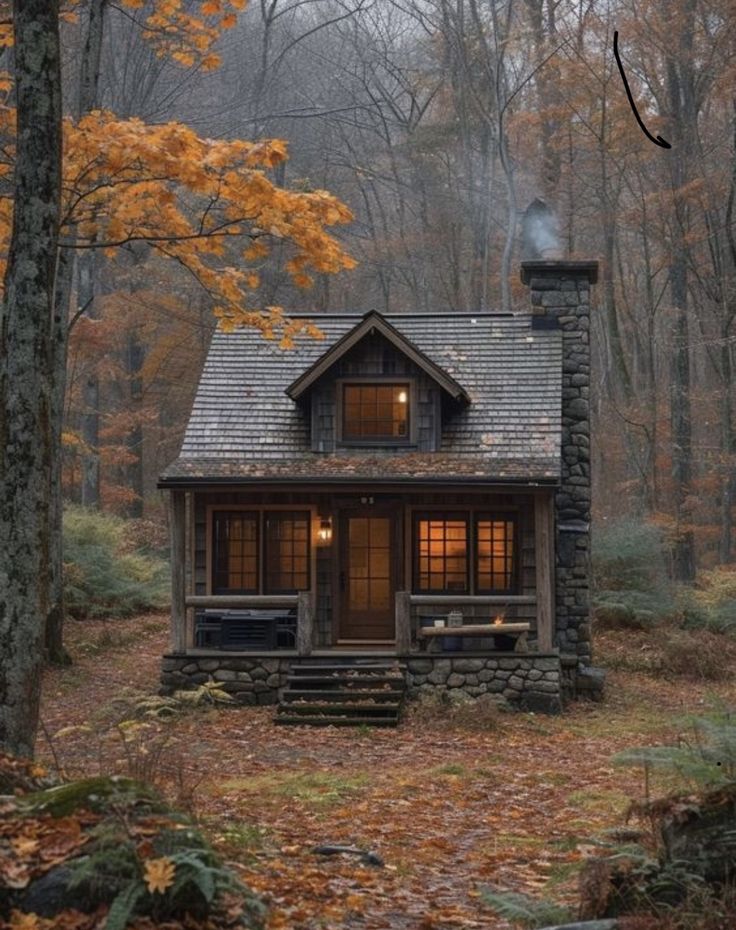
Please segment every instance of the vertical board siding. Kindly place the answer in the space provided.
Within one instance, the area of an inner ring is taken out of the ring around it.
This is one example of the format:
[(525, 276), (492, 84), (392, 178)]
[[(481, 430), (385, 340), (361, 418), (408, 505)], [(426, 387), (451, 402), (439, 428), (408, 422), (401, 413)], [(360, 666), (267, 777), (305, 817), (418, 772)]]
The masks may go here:
[[(316, 452), (329, 453), (339, 450), (341, 454), (365, 454), (365, 448), (341, 447), (338, 441), (338, 407), (336, 378), (364, 377), (391, 378), (410, 378), (415, 386), (412, 409), (409, 413), (414, 425), (412, 432), (416, 440), (407, 447), (419, 451), (435, 451), (439, 448), (441, 400), (441, 390), (431, 378), (381, 335), (376, 335), (362, 340), (325, 375), (312, 391), (311, 449)], [(391, 453), (406, 452), (407, 446), (372, 446), (372, 452)]]

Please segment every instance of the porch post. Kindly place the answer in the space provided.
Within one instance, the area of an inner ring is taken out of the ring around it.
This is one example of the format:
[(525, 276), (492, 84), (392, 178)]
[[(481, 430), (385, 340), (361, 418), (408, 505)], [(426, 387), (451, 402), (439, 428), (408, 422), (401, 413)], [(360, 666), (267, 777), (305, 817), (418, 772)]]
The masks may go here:
[(395, 595), (395, 638), (396, 650), (399, 655), (409, 654), (411, 647), (411, 621), (410, 592), (404, 591), (397, 591)]
[(297, 614), (297, 651), (299, 656), (307, 656), (311, 654), (313, 645), (314, 611), (314, 598), (311, 591), (298, 591)]
[(186, 509), (185, 492), (180, 490), (172, 490), (170, 500), (170, 547), (171, 569), (171, 634), (172, 650), (175, 654), (184, 652), (188, 646), (185, 602), (186, 594), (186, 568), (185, 519)]
[(534, 510), (537, 614), (537, 628), (538, 650), (544, 652), (549, 651), (553, 648), (554, 630), (554, 574), (553, 523), (552, 498), (550, 494), (537, 494), (535, 498)]

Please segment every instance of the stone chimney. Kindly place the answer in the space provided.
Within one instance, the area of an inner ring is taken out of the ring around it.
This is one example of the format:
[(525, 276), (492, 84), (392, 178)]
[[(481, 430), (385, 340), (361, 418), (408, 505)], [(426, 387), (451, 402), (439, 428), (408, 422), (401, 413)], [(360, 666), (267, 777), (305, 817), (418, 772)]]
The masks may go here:
[(555, 583), (555, 644), (573, 668), (591, 663), (589, 578), (591, 485), (590, 476), (590, 287), (597, 282), (598, 264), (594, 261), (537, 260), (521, 262), (521, 280), (531, 288), (532, 329), (560, 329), (562, 337), (562, 422), (560, 485), (555, 498), (556, 574)]

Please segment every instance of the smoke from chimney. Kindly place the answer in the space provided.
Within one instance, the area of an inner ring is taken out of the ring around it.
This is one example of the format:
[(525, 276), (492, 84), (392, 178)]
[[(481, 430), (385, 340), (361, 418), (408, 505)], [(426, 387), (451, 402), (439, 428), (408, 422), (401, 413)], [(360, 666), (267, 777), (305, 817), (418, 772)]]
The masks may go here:
[(529, 206), (525, 212), (522, 221), (522, 260), (531, 260), (560, 259), (562, 256), (556, 217), (552, 211), (543, 200), (537, 198)]

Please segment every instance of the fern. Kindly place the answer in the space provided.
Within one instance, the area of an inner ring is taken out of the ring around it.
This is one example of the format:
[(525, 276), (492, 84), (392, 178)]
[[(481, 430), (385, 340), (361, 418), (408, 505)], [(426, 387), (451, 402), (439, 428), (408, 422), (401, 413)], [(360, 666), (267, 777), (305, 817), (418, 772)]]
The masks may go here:
[(736, 780), (736, 719), (728, 711), (701, 717), (690, 717), (683, 720), (683, 731), (677, 745), (631, 748), (612, 757), (615, 764), (630, 766), (639, 766), (647, 770), (658, 770), (675, 775), (689, 787), (712, 788), (728, 784)]
[(533, 930), (552, 924), (559, 924), (571, 920), (572, 916), (569, 910), (553, 903), (544, 900), (536, 899), (524, 894), (513, 892), (495, 892), (485, 888), (481, 893), (482, 899), (501, 917), (521, 927)]
[(125, 930), (138, 904), (146, 893), (145, 888), (141, 882), (137, 881), (128, 885), (113, 901), (110, 907), (105, 925), (105, 930)]

